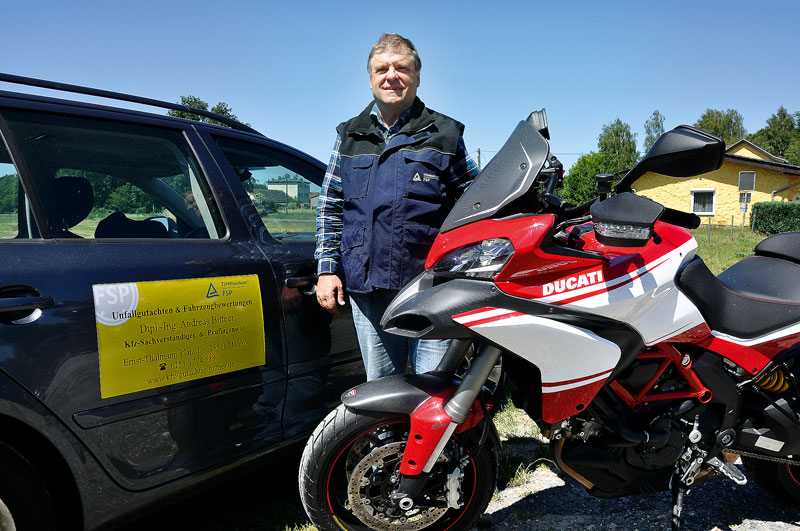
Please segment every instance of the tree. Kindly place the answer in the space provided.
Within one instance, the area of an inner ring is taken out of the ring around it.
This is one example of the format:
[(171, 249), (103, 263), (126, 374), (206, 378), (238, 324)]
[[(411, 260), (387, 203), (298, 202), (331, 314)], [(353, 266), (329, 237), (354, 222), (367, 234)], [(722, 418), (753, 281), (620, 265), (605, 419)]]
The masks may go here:
[(17, 201), (18, 185), (19, 180), (16, 174), (10, 174), (0, 177), (0, 214), (5, 213), (13, 213), (17, 211), (18, 203)]
[(639, 154), (636, 148), (636, 135), (632, 133), (629, 124), (621, 122), (618, 117), (616, 120), (603, 126), (602, 131), (598, 138), (598, 144), (599, 152), (604, 155), (605, 163), (608, 165), (605, 173), (616, 173), (634, 166), (638, 160)]
[(649, 119), (645, 122), (644, 127), (646, 134), (644, 142), (644, 150), (645, 152), (649, 151), (652, 146), (655, 142), (664, 132), (664, 116), (657, 110), (655, 110)]
[(618, 119), (603, 126), (602, 131), (598, 138), (598, 152), (594, 152), (581, 156), (569, 170), (569, 174), (565, 177), (562, 195), (564, 199), (573, 203), (583, 203), (597, 196), (595, 178), (596, 174), (614, 174), (630, 168), (636, 164), (639, 154), (636, 148), (635, 134), (631, 132), (630, 126)]
[(779, 157), (785, 157), (785, 153), (797, 132), (794, 117), (781, 105), (776, 113), (770, 116), (766, 122), (766, 126), (748, 137), (748, 140), (765, 150)]
[[(170, 116), (219, 125), (225, 126), (226, 125), (207, 117), (188, 112), (175, 110), (169, 110), (167, 114)], [(208, 111), (208, 103), (193, 95), (180, 97), (180, 104), (201, 110)], [(238, 117), (233, 112), (229, 105), (224, 102), (218, 102), (215, 106), (211, 108), (211, 112), (239, 121)], [(245, 123), (244, 125), (250, 126), (250, 124)]]
[(791, 164), (800, 166), (800, 133), (796, 133), (792, 139), (789, 145), (784, 154), (784, 158)]
[(739, 112), (733, 109), (722, 111), (708, 108), (694, 125), (696, 127), (722, 138), (728, 146), (746, 137), (746, 131), (743, 125), (743, 117)]
[(564, 179), (564, 183), (561, 195), (564, 199), (572, 203), (577, 204), (583, 203), (597, 196), (595, 177), (598, 174), (609, 173), (607, 170), (607, 163), (603, 154), (592, 151), (590, 153), (583, 155), (570, 167), (568, 175)]

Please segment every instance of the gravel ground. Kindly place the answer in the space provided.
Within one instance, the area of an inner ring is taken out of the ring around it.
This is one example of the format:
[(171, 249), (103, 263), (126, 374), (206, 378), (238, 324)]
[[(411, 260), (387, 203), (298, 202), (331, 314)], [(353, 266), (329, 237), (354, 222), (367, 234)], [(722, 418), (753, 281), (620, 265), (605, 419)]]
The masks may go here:
[[(637, 531), (670, 530), (671, 496), (669, 492), (613, 499), (600, 499), (592, 497), (576, 482), (559, 471), (551, 461), (537, 459), (542, 450), (542, 441), (529, 436), (505, 438), (503, 454), (521, 456), (523, 465), (536, 462), (524, 484), (503, 489), (491, 502), (486, 513), (476, 526), (475, 530), (560, 530), (567, 529)], [(738, 486), (725, 478), (694, 487), (684, 501), (684, 527), (688, 530), (722, 530), (747, 531), (800, 530), (800, 506), (788, 506), (774, 499), (750, 480), (746, 486)]]
[[(491, 504), (476, 529), (485, 530), (555, 530), (570, 529), (636, 531), (670, 529), (669, 515), (671, 510), (670, 493), (662, 493), (614, 499), (599, 499), (589, 496), (582, 487), (572, 480), (556, 473), (554, 467), (540, 467), (534, 473), (532, 478), (522, 486), (505, 489)], [(727, 480), (718, 480), (693, 488), (684, 505), (686, 530), (733, 530), (737, 531), (800, 530), (800, 509), (787, 506), (775, 501), (751, 482), (744, 486), (738, 486)]]

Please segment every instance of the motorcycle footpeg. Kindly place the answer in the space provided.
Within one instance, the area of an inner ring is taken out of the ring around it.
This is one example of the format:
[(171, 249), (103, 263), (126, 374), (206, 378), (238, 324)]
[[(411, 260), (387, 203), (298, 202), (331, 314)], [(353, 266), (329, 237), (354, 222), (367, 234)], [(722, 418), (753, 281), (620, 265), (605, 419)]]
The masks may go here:
[(717, 456), (707, 461), (708, 465), (717, 470), (729, 479), (733, 481), (738, 485), (743, 485), (747, 484), (747, 479), (741, 471), (734, 464), (727, 461), (720, 460)]

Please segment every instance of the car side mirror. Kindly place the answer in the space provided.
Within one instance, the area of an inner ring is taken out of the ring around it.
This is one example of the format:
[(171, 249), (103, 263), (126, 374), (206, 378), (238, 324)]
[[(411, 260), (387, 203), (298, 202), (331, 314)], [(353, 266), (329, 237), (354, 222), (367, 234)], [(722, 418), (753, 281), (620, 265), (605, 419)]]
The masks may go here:
[(630, 191), (632, 184), (646, 172), (654, 172), (675, 177), (687, 177), (702, 174), (718, 169), (722, 164), (725, 151), (725, 144), (721, 139), (704, 131), (685, 125), (681, 125), (660, 136), (642, 160), (628, 172), (615, 188), (616, 193)]

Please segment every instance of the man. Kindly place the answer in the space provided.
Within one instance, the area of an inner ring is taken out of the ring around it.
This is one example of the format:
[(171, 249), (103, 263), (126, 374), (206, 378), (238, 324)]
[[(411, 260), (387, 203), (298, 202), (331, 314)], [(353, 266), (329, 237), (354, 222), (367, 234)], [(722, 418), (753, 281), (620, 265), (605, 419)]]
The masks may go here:
[(477, 169), (467, 154), (463, 139), (463, 124), (427, 108), (416, 96), (420, 80), (421, 61), (412, 42), (396, 34), (383, 34), (369, 54), (367, 68), (374, 99), (361, 114), (337, 126), (337, 137), (323, 185), (317, 212), (318, 302), (329, 312), (338, 314), (337, 305), (345, 305), (343, 285), (336, 273), (343, 270), (368, 380), (405, 371), (409, 353), (414, 371), (420, 373), (435, 369), (447, 346), (447, 341), (413, 340), (385, 333), (380, 326), (380, 320), (387, 306), (400, 289), (423, 270), (425, 258), (442, 223), (456, 199), (477, 174)]

